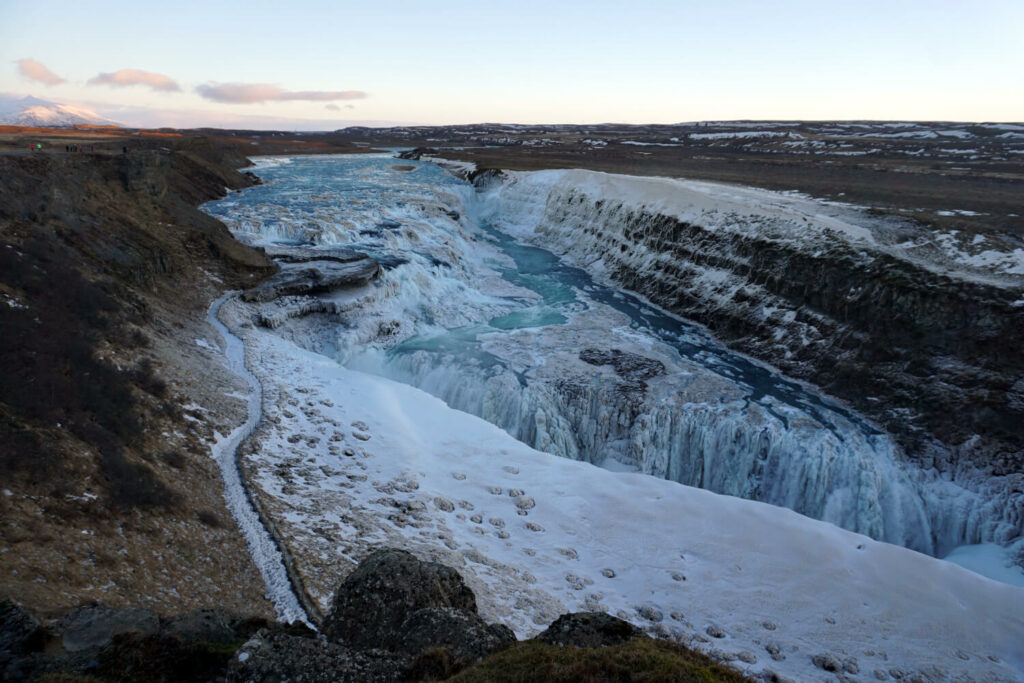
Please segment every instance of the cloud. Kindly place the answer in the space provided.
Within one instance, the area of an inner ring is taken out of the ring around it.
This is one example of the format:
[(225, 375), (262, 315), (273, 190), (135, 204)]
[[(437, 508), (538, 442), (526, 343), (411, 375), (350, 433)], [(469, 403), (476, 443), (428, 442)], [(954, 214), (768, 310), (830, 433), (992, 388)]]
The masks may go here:
[(340, 107), (339, 106), (333, 103), (328, 103), (330, 104), (325, 105), (325, 109), (333, 111), (340, 111)]
[(196, 92), (203, 98), (217, 102), (239, 104), (260, 103), (268, 101), (326, 101), (359, 99), (367, 97), (367, 93), (360, 91), (290, 91), (268, 84), (209, 83), (197, 87)]
[(25, 77), (51, 86), (65, 82), (65, 80), (54, 73), (43, 64), (31, 58), (25, 58), (16, 61), (20, 74)]
[(355, 106), (351, 104), (344, 105), (346, 109), (354, 109), (355, 107)]
[(127, 87), (137, 85), (147, 86), (154, 90), (167, 92), (180, 91), (181, 89), (178, 83), (166, 75), (134, 69), (124, 69), (111, 73), (101, 73), (88, 81), (86, 85), (108, 85), (118, 87)]
[[(310, 119), (238, 113), (222, 107), (216, 110), (184, 109), (163, 106), (153, 107), (94, 101), (87, 101), (75, 104), (93, 109), (103, 116), (113, 118), (130, 127), (150, 128), (169, 127), (188, 129), (202, 127), (214, 127), (230, 129), (289, 131), (331, 131), (339, 128), (339, 119), (335, 114), (327, 118)], [(410, 120), (399, 120), (360, 119), (356, 120), (345, 120), (344, 125), (349, 126), (383, 127), (424, 125), (424, 121)]]

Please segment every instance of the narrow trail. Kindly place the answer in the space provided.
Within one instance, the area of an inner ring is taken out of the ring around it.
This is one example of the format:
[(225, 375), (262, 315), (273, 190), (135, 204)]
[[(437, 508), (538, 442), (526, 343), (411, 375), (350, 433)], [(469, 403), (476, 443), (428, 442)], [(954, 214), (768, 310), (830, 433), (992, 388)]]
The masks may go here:
[(225, 437), (219, 437), (211, 450), (220, 470), (224, 482), (226, 503), (244, 537), (250, 553), (266, 584), (268, 597), (272, 603), (279, 619), (288, 623), (298, 621), (313, 626), (295, 591), (286, 566), (286, 559), (249, 498), (237, 461), (237, 449), (252, 433), (262, 418), (262, 387), (258, 379), (246, 368), (243, 342), (218, 319), (219, 308), (235, 293), (228, 292), (211, 303), (206, 319), (220, 334), (224, 341), (224, 352), (231, 370), (245, 379), (249, 387), (246, 421)]

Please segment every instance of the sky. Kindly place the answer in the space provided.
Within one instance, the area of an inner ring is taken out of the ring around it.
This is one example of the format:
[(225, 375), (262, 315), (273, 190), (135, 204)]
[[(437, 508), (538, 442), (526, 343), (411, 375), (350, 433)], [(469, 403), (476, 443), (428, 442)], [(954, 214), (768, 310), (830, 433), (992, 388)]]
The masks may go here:
[(128, 2), (109, 0), (0, 0), (0, 93), (25, 94), (81, 106), (130, 125), (256, 127), (322, 131), (352, 125), (504, 123), (668, 123), (701, 120), (764, 119), (826, 119), (1024, 121), (1024, 0), (821, 0), (617, 1), (458, 0), (355, 2), (345, 0)]

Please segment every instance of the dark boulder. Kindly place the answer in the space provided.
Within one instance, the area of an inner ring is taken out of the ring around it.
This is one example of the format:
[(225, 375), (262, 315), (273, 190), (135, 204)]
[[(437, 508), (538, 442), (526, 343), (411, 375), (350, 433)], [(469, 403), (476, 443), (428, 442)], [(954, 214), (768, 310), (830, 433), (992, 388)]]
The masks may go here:
[(514, 633), (503, 625), (488, 625), (477, 613), (475, 597), (456, 570), (440, 564), (422, 561), (404, 550), (384, 549), (372, 553), (341, 583), (321, 632), (324, 637), (316, 638), (266, 629), (245, 643), (232, 659), (228, 671), (229, 681), (287, 681), (315, 683), (322, 681), (400, 681), (434, 677), (438, 673), (450, 674), (516, 641)]
[(0, 681), (36, 680), (42, 677), (86, 678), (94, 680), (143, 681), (150, 683), (216, 680), (222, 676), (234, 651), (262, 627), (293, 635), (313, 636), (313, 632), (303, 627), (279, 625), (261, 618), (238, 616), (219, 609), (204, 609), (161, 619), (149, 610), (136, 608), (113, 608), (100, 604), (87, 605), (71, 611), (45, 626), (29, 613), (6, 601), (0, 603)]
[(42, 649), (45, 641), (45, 633), (38, 621), (30, 614), (9, 600), (2, 600), (0, 604), (0, 680), (19, 680), (26, 675), (23, 659)]
[(450, 608), (425, 608), (412, 613), (404, 622), (400, 630), (396, 632), (397, 642), (389, 643), (388, 648), (415, 655), (433, 648), (446, 648), (457, 660), (474, 661), (516, 642), (515, 633), (506, 626), (499, 624), (489, 625), (476, 613)]
[(353, 682), (366, 683), (402, 681), (407, 679), (406, 672), (413, 663), (410, 657), (381, 650), (359, 650), (320, 639), (299, 637), (292, 635), (264, 630), (259, 632), (236, 652), (228, 665), (227, 680), (240, 682), (257, 681), (264, 683), (334, 683)]
[(477, 610), (475, 597), (456, 570), (441, 564), (421, 561), (409, 552), (395, 549), (384, 549), (373, 553), (359, 564), (340, 586), (322, 630), (328, 639), (355, 647), (380, 647), (385, 643), (395, 642), (396, 634), (411, 613), (428, 608), (448, 608), (467, 611), (475, 615)]
[(76, 652), (101, 648), (111, 643), (115, 636), (123, 634), (153, 635), (158, 632), (160, 626), (158, 617), (151, 610), (136, 608), (114, 609), (101, 604), (94, 604), (78, 608), (60, 619), (55, 626), (56, 633), (60, 639), (63, 649), (69, 652)]
[(536, 640), (553, 645), (566, 645), (591, 648), (613, 646), (625, 643), (635, 638), (643, 638), (647, 637), (640, 629), (623, 620), (601, 612), (581, 612), (562, 615), (543, 632), (537, 636)]
[(230, 643), (250, 637), (260, 629), (270, 626), (270, 622), (265, 619), (254, 617), (242, 617), (220, 609), (204, 608), (162, 619), (161, 630), (162, 635), (179, 639), (184, 642)]

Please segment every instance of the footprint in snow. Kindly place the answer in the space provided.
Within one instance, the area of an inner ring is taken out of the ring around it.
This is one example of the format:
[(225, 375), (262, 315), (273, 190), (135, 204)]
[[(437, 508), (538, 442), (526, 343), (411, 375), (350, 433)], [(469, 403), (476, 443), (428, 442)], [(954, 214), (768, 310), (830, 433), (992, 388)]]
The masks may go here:
[(515, 497), (515, 504), (520, 514), (524, 514), (529, 510), (536, 506), (535, 500), (532, 497), (520, 494)]
[(453, 474), (452, 472), (452, 477), (457, 480), (461, 481), (466, 479), (466, 474), (461, 472), (454, 472)]
[(367, 432), (370, 430), (369, 426), (365, 422), (357, 420), (352, 422), (351, 426), (360, 431)]
[(637, 614), (642, 618), (653, 623), (660, 623), (663, 619), (663, 613), (657, 608), (650, 605), (644, 605), (636, 608)]
[(512, 466), (504, 466), (503, 469), (507, 472), (513, 474), (518, 474), (520, 470), (519, 469), (518, 467)]
[(726, 633), (723, 629), (716, 625), (709, 625), (706, 629), (706, 634), (714, 638), (721, 639), (726, 637)]
[(358, 431), (353, 431), (352, 436), (362, 441), (368, 441), (371, 437), (371, 435), (367, 433)]

